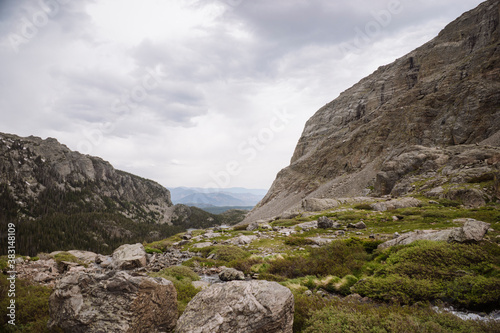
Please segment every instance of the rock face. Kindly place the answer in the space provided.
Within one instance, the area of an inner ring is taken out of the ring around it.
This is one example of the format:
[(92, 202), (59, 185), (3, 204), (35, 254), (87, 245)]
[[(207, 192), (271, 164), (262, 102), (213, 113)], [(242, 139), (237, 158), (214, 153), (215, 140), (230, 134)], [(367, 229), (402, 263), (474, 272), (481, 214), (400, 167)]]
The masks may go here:
[[(364, 195), (368, 192), (377, 195), (393, 194), (403, 195), (412, 189), (411, 183), (399, 184), (406, 177), (441, 171), (435, 164), (447, 164), (440, 157), (451, 158), (455, 155), (448, 154), (448, 147), (463, 147), (459, 153), (465, 156), (468, 151), (476, 150), (478, 159), (469, 163), (491, 167), (498, 164), (500, 153), (500, 114), (497, 109), (500, 104), (500, 52), (497, 46), (500, 34), (499, 21), (499, 0), (490, 0), (482, 3), (474, 10), (467, 12), (444, 28), (434, 39), (388, 65), (379, 67), (375, 72), (344, 92), (336, 99), (326, 105), (307, 121), (292, 158), (290, 166), (280, 171), (266, 196), (247, 217), (244, 222), (280, 215), (281, 212), (299, 210), (302, 200), (314, 198), (334, 198)], [(489, 160), (492, 164), (485, 164), (485, 160)]]
[(294, 306), (293, 295), (289, 289), (274, 282), (255, 280), (253, 281), (234, 281), (223, 284), (215, 284), (197, 294), (188, 305), (183, 315), (179, 319), (175, 333), (202, 333), (206, 332), (215, 333), (292, 333)]
[(50, 328), (60, 327), (65, 332), (78, 333), (89, 332), (127, 332), (131, 333), (140, 332), (171, 332), (176, 325), (177, 309), (176, 290), (170, 281), (160, 278), (154, 278), (143, 276), (132, 276), (123, 271), (113, 271), (103, 275), (83, 273), (77, 273), (64, 276), (57, 284), (49, 299), (50, 320), (48, 324)]
[(402, 235), (392, 240), (383, 243), (378, 246), (379, 249), (383, 249), (397, 245), (406, 245), (418, 240), (444, 241), (451, 242), (458, 242), (462, 243), (471, 242), (476, 242), (482, 240), (489, 228), (490, 224), (472, 219), (459, 219), (455, 222), (465, 222), (463, 227), (454, 228), (443, 230), (427, 230), (411, 232)]
[(384, 211), (398, 209), (400, 208), (419, 207), (423, 204), (422, 203), (421, 201), (415, 198), (409, 197), (406, 198), (391, 200), (383, 202), (378, 202), (371, 205), (371, 208), (375, 211)]
[(139, 243), (135, 244), (125, 244), (116, 249), (113, 253), (113, 267), (117, 269), (121, 269), (125, 270), (143, 267), (145, 267), (147, 263), (147, 256), (143, 245)]

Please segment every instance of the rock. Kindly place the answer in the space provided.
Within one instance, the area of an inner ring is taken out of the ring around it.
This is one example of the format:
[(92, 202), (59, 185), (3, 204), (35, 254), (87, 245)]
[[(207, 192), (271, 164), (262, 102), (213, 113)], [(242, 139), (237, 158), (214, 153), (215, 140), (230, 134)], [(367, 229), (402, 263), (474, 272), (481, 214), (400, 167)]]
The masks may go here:
[(93, 263), (96, 262), (97, 256), (98, 256), (96, 253), (88, 251), (75, 250), (66, 251), (81, 261), (87, 264)]
[(338, 200), (332, 199), (308, 198), (310, 199), (304, 199), (302, 202), (302, 208), (306, 211), (310, 212), (323, 211), (337, 207), (341, 204)]
[(58, 327), (65, 332), (145, 332), (169, 332), (176, 326), (177, 309), (176, 291), (171, 281), (161, 278), (153, 278), (145, 276), (131, 276), (127, 271), (112, 271), (107, 274), (74, 273), (64, 276), (56, 285), (54, 290), (49, 299), (50, 320), (47, 326), (52, 329)]
[(182, 239), (184, 240), (188, 240), (192, 239), (192, 237), (191, 233), (184, 233), (186, 234), (182, 235)]
[(226, 243), (229, 243), (235, 245), (245, 245), (249, 244), (256, 239), (257, 239), (257, 236), (249, 235), (251, 236), (242, 235), (241, 236), (235, 237), (226, 241)]
[(383, 202), (378, 202), (370, 205), (373, 210), (376, 211), (384, 211), (398, 209), (400, 208), (419, 207), (423, 204), (422, 203), (421, 201), (415, 198), (410, 197), (406, 197), (404, 198), (391, 200)]
[(467, 188), (459, 188), (455, 189), (451, 189), (443, 196), (447, 199), (462, 202), (465, 207), (470, 208), (478, 208), (484, 206), (486, 203), (485, 199), (485, 194), (482, 190)]
[(228, 333), (292, 333), (294, 306), (293, 296), (290, 290), (275, 282), (258, 280), (250, 281), (234, 281), (222, 284), (214, 284), (197, 294), (191, 301), (178, 321), (175, 333)]
[(220, 237), (221, 235), (220, 233), (208, 232), (204, 234), (203, 233), (203, 238), (211, 239), (212, 238)]
[(309, 230), (318, 228), (318, 221), (310, 221), (312, 222), (307, 222), (301, 223), (295, 226), (298, 227), (305, 231), (309, 231)]
[(424, 194), (428, 197), (435, 198), (439, 198), (444, 192), (444, 188), (441, 186), (439, 186), (432, 189), (426, 193)]
[(320, 216), (322, 217), (319, 217), (317, 222), (318, 228), (324, 229), (333, 228), (334, 222), (334, 221), (325, 216)]
[(366, 229), (367, 226), (366, 225), (363, 221), (360, 221), (354, 224), (350, 223), (347, 226), (347, 228), (364, 229)]
[(225, 281), (241, 280), (245, 280), (245, 276), (243, 272), (240, 271), (233, 268), (225, 268), (219, 275), (220, 280)]
[(325, 245), (330, 243), (335, 240), (331, 238), (313, 237), (309, 237), (311, 238), (305, 238), (313, 242), (315, 244), (313, 245), (317, 245), (320, 246)]
[(113, 262), (113, 267), (119, 269), (123, 269), (127, 270), (136, 268), (145, 267), (147, 263), (147, 258), (145, 250), (142, 244), (138, 243), (134, 244), (125, 244), (119, 247), (114, 251), (112, 256)]
[(463, 227), (453, 228), (442, 230), (425, 230), (406, 233), (392, 240), (383, 243), (378, 246), (379, 249), (383, 249), (397, 245), (406, 245), (418, 240), (444, 241), (451, 242), (457, 242), (461, 243), (476, 242), (481, 240), (489, 229), (490, 224), (472, 219), (467, 219)]
[(198, 249), (207, 247), (212, 246), (212, 242), (200, 242), (202, 243), (197, 243), (192, 245), (193, 248)]
[(210, 283), (205, 281), (192, 281), (193, 288), (194, 287), (202, 290), (208, 288), (210, 285)]

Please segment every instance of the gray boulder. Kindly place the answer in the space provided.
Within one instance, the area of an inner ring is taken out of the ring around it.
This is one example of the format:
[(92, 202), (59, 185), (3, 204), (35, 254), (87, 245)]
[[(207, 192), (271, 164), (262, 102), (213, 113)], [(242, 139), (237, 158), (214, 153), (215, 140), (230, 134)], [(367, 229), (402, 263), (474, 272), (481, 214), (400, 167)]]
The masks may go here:
[(245, 280), (245, 276), (243, 272), (240, 271), (233, 268), (225, 268), (219, 275), (220, 280), (225, 281), (241, 280)]
[(332, 199), (310, 198), (302, 200), (302, 208), (306, 211), (312, 212), (317, 211), (322, 211), (338, 207), (341, 204), (338, 200)]
[(119, 247), (114, 251), (112, 256), (113, 262), (113, 267), (117, 269), (122, 269), (126, 270), (143, 267), (147, 266), (147, 255), (144, 248), (142, 244), (138, 243), (136, 244), (125, 244)]
[(465, 222), (462, 227), (453, 228), (442, 230), (425, 230), (406, 233), (396, 238), (383, 243), (378, 246), (379, 249), (383, 249), (398, 245), (406, 245), (418, 240), (444, 241), (451, 242), (461, 242), (459, 243), (476, 242), (482, 240), (489, 228), (490, 224), (472, 219), (459, 219), (453, 221), (458, 222)]
[(207, 332), (214, 333), (292, 333), (294, 306), (294, 299), (290, 290), (275, 282), (259, 280), (252, 281), (234, 281), (222, 284), (215, 284), (197, 294), (188, 305), (182, 316), (179, 319), (175, 333), (203, 333)]
[(177, 313), (177, 299), (176, 291), (172, 283), (166, 279), (143, 276), (131, 276), (127, 271), (112, 271), (106, 274), (75, 273), (64, 276), (56, 285), (54, 290), (49, 299), (49, 307), (50, 319), (48, 325), (50, 329), (59, 328), (66, 332), (76, 333), (93, 332), (124, 332), (128, 333), (171, 332), (176, 325)]
[(318, 228), (324, 229), (333, 228), (334, 224), (334, 221), (325, 216), (322, 216), (318, 218), (317, 224)]

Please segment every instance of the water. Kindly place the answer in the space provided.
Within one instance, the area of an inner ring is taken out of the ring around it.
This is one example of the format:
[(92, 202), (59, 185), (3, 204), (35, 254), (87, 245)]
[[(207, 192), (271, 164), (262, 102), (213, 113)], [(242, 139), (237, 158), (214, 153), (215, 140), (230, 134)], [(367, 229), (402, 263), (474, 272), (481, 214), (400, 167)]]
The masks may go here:
[(489, 314), (479, 314), (471, 312), (468, 312), (458, 311), (451, 307), (443, 308), (438, 307), (434, 306), (433, 310), (439, 313), (444, 312), (448, 312), (458, 317), (463, 320), (471, 320), (486, 321), (491, 320), (496, 321), (500, 321), (500, 311), (498, 310), (495, 311)]

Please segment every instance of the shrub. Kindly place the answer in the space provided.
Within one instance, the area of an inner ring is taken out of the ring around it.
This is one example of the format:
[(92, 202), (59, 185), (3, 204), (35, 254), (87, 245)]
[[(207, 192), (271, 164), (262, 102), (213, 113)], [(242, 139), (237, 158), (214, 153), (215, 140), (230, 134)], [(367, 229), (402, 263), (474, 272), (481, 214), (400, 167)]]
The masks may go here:
[[(8, 316), (2, 315), (0, 331), (11, 332), (31, 332), (35, 333), (42, 332), (50, 332), (46, 327), (49, 317), (48, 300), (52, 290), (47, 287), (35, 285), (25, 280), (17, 279), (16, 282), (16, 325), (14, 330), (12, 325), (7, 324)], [(10, 301), (8, 297), (6, 297), (8, 289), (8, 281), (6, 275), (0, 274), (0, 294), (5, 297), (0, 297), (0, 307), (5, 311)]]
[(492, 321), (488, 322), (480, 321), (465, 321), (449, 313), (439, 313), (428, 307), (404, 307), (397, 305), (375, 305), (335, 300), (328, 305), (319, 310), (298, 318), (306, 321), (301, 323), (305, 333), (319, 333), (342, 332), (348, 333), (389, 332), (407, 332), (440, 333), (454, 332), (458, 333), (479, 332), (489, 333), (498, 332), (498, 323)]
[(359, 204), (354, 206), (353, 208), (355, 209), (362, 210), (373, 210), (373, 209), (370, 204), (366, 203), (362, 203), (364, 204)]
[(317, 311), (332, 303), (330, 301), (320, 296), (314, 295), (309, 296), (302, 293), (294, 293), (294, 299), (295, 303), (294, 308), (294, 313), (293, 332), (300, 332), (306, 327), (306, 323), (313, 315)]
[(315, 242), (311, 240), (306, 238), (300, 237), (287, 237), (284, 243), (287, 245), (294, 246), (302, 246), (313, 245), (314, 243)]
[(361, 243), (356, 241), (347, 242), (343, 241), (334, 241), (328, 245), (320, 248), (309, 248), (307, 256), (292, 256), (270, 262), (269, 273), (276, 274), (289, 278), (293, 278), (310, 275), (319, 276), (323, 276), (332, 275), (342, 277), (346, 275), (359, 275), (364, 264), (368, 258), (368, 255)]
[(481, 276), (464, 276), (451, 281), (447, 286), (446, 293), (446, 297), (453, 299), (454, 302), (460, 306), (477, 310), (496, 310), (500, 301), (500, 278), (488, 278)]
[(441, 297), (441, 287), (437, 282), (429, 280), (421, 280), (395, 275), (391, 275), (383, 278), (371, 277), (363, 279), (351, 287), (352, 292), (368, 297), (379, 300), (404, 304), (412, 304), (419, 301), (426, 301), (435, 299)]
[(235, 246), (230, 246), (222, 245), (220, 246), (215, 246), (210, 252), (210, 254), (215, 254), (215, 259), (220, 261), (229, 262), (246, 258), (246, 257), (250, 256), (250, 253), (240, 248)]

